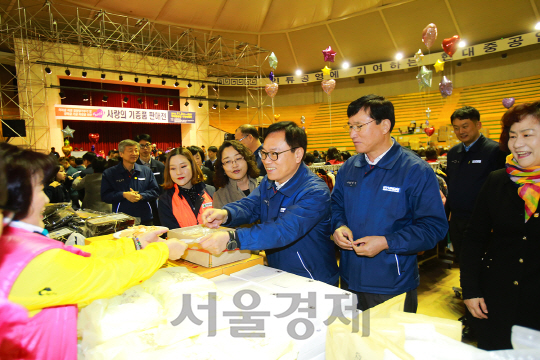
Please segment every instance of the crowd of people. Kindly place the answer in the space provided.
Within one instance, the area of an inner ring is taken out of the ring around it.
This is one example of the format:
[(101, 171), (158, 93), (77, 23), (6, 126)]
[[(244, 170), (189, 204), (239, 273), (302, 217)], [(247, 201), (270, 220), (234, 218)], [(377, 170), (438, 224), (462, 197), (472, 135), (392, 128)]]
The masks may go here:
[[(34, 332), (44, 332), (45, 321), (65, 311), (67, 321), (56, 323), (55, 334), (68, 332), (62, 351), (72, 352), (76, 343), (76, 306), (97, 298), (117, 294), (151, 275), (168, 258), (180, 257), (186, 245), (174, 239), (158, 241), (159, 231), (142, 238), (103, 243), (82, 247), (67, 247), (44, 236), (41, 213), (46, 203), (71, 201), (74, 206), (106, 212), (122, 212), (137, 218), (141, 224), (174, 228), (203, 225), (213, 228), (225, 226), (235, 230), (215, 232), (200, 239), (200, 245), (214, 255), (226, 250), (264, 250), (269, 266), (346, 289), (357, 295), (358, 309), (366, 310), (405, 292), (405, 311), (416, 312), (418, 304), (417, 288), (420, 281), (416, 254), (434, 248), (449, 232), (461, 273), (467, 323), (477, 331), (478, 346), (485, 349), (510, 348), (511, 326), (517, 324), (540, 330), (540, 312), (535, 304), (540, 286), (539, 263), (533, 259), (540, 244), (540, 221), (537, 207), (540, 194), (540, 102), (517, 105), (508, 110), (502, 120), (503, 130), (499, 144), (481, 134), (480, 112), (468, 105), (454, 112), (450, 120), (460, 143), (447, 152), (447, 167), (442, 174), (435, 173), (430, 165), (442, 153), (436, 148), (427, 148), (421, 155), (401, 146), (390, 136), (396, 122), (392, 103), (379, 95), (366, 95), (352, 102), (347, 108), (347, 129), (357, 154), (353, 156), (334, 147), (322, 152), (307, 152), (307, 133), (293, 122), (285, 121), (270, 124), (263, 139), (253, 125), (242, 125), (235, 131), (235, 140), (226, 140), (218, 147), (191, 146), (169, 149), (161, 155), (154, 150), (149, 133), (118, 142), (118, 153), (110, 152), (107, 160), (88, 152), (80, 159), (39, 154), (4, 143), (0, 145), (0, 174), (8, 186), (0, 188), (0, 202), (5, 230), (0, 241), (0, 274), (5, 278), (0, 305), (13, 306), (14, 315), (21, 312), (20, 304), (34, 315), (37, 311), (45, 315), (31, 317)], [(307, 168), (312, 164), (341, 165), (331, 182)], [(32, 334), (23, 335), (23, 350), (32, 352), (61, 351), (56, 348), (39, 348), (31, 343)], [(46, 288), (60, 295), (52, 298), (35, 296)], [(13, 314), (12, 328), (22, 334), (24, 327)], [(76, 290), (75, 283), (83, 281), (93, 284), (83, 291)], [(336, 261), (336, 248), (341, 261)]]

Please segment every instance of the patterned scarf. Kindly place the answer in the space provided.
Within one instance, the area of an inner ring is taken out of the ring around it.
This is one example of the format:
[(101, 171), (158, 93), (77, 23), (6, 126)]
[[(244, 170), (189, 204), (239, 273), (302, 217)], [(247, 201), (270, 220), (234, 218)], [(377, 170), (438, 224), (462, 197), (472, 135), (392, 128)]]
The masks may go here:
[(511, 180), (515, 183), (519, 185), (518, 194), (525, 202), (525, 222), (527, 222), (537, 209), (540, 196), (540, 166), (538, 166), (527, 168), (520, 168), (518, 164), (514, 159), (512, 153), (506, 157), (506, 171), (509, 175)]

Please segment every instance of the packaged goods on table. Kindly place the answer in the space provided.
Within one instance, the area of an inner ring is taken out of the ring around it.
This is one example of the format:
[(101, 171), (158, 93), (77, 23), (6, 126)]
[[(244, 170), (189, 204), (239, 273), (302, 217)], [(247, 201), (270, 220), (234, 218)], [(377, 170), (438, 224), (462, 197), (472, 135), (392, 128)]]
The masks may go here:
[(126, 229), (131, 226), (135, 225), (135, 218), (123, 213), (116, 213), (101, 217), (86, 219), (87, 236), (97, 236), (110, 234)]

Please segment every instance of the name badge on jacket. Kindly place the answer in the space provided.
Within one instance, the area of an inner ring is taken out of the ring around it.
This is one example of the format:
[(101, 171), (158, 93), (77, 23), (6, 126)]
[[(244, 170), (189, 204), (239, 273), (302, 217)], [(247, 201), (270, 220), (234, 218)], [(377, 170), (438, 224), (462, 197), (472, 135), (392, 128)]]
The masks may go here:
[(472, 160), (473, 165), (475, 163), (481, 163), (481, 160)]
[(287, 209), (283, 207), (281, 208), (280, 209), (280, 213), (284, 213), (286, 210)]
[(139, 181), (143, 181), (147, 179), (145, 178), (138, 178)]
[(400, 188), (397, 187), (383, 186), (383, 189), (381, 190), (385, 191), (398, 193), (400, 192)]
[(346, 181), (346, 185), (350, 187), (355, 187), (357, 185), (357, 181)]

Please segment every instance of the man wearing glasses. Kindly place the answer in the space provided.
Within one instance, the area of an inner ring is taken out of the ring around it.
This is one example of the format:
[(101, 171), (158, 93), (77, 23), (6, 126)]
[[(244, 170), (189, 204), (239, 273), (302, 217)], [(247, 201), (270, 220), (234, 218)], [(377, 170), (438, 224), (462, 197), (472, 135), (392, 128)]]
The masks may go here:
[(260, 171), (260, 176), (264, 176), (267, 173), (262, 161), (260, 151), (264, 148), (260, 141), (258, 132), (256, 127), (252, 125), (246, 124), (241, 126), (236, 130), (235, 135), (235, 140), (239, 141), (245, 146), (254, 154), (257, 165)]
[(269, 266), (302, 276), (334, 285), (338, 283), (338, 271), (333, 243), (330, 239), (330, 192), (325, 182), (310, 171), (303, 161), (307, 146), (306, 133), (293, 122), (278, 122), (270, 126), (260, 153), (268, 175), (247, 197), (226, 205), (221, 209), (208, 209), (202, 215), (204, 224), (214, 229), (221, 225), (233, 227), (261, 221), (250, 228), (240, 228), (235, 231), (221, 231), (202, 238), (198, 243), (205, 249), (214, 254), (219, 254), (226, 249), (265, 250)]
[[(139, 143), (140, 147), (139, 159), (137, 160), (137, 164), (146, 166), (151, 170), (160, 188), (159, 194), (163, 193), (162, 185), (164, 181), (164, 174), (165, 168), (164, 164), (156, 159), (152, 158), (152, 140), (150, 134), (141, 134), (134, 139)], [(156, 200), (150, 201), (152, 212), (154, 216), (153, 224), (157, 226), (161, 225), (159, 217), (157, 203), (157, 198)]]
[(332, 225), (334, 242), (341, 248), (340, 269), (341, 287), (358, 294), (358, 309), (366, 310), (402, 293), (406, 293), (405, 312), (416, 312), (418, 303), (416, 288), (420, 285), (416, 253), (431, 249), (445, 236), (448, 227), (435, 173), (427, 163), (407, 149), (401, 147), (390, 135), (395, 123), (393, 103), (380, 96), (368, 95), (352, 102), (347, 108), (348, 124), (344, 126), (349, 133), (358, 154), (347, 161), (339, 170), (332, 196)]

